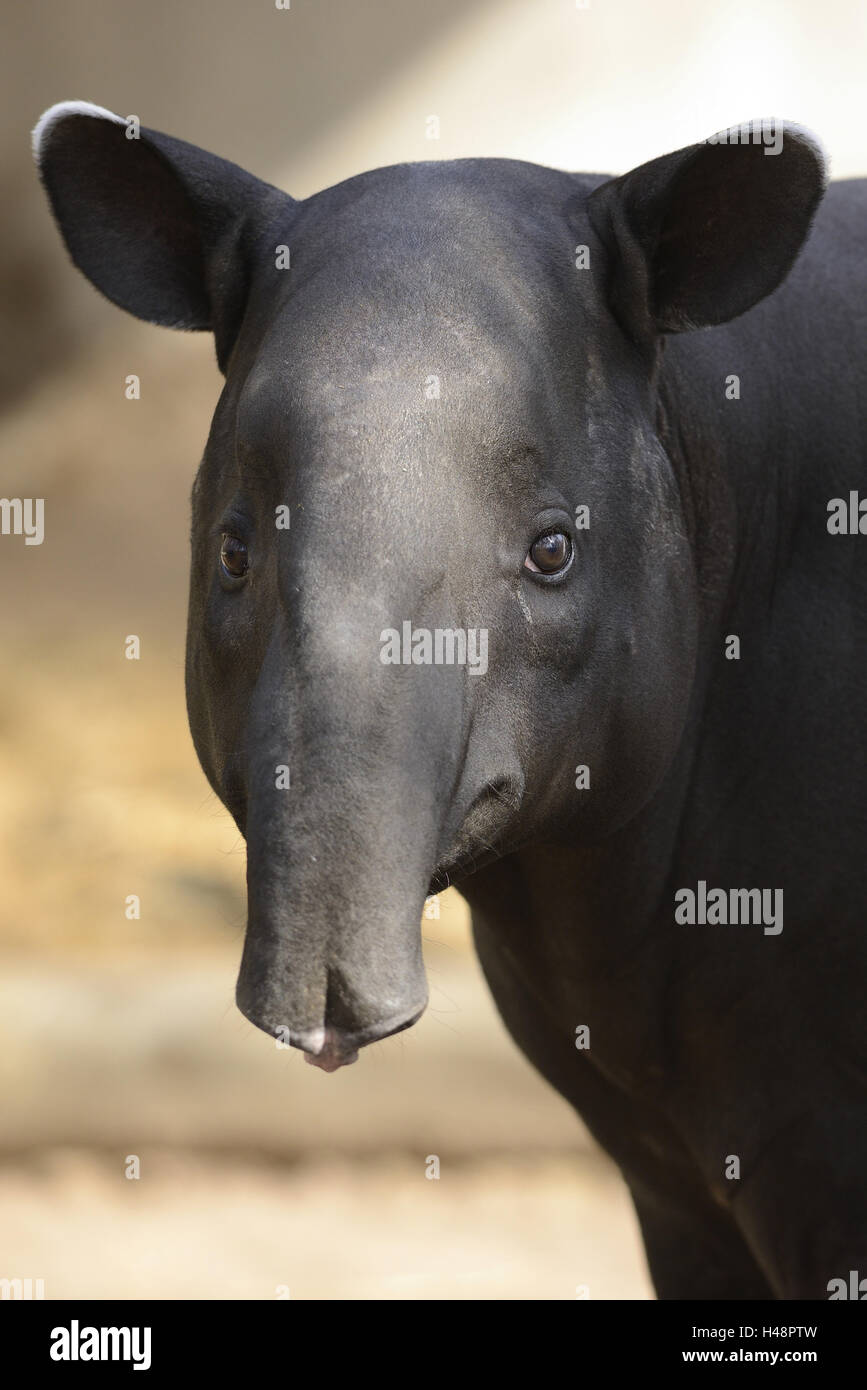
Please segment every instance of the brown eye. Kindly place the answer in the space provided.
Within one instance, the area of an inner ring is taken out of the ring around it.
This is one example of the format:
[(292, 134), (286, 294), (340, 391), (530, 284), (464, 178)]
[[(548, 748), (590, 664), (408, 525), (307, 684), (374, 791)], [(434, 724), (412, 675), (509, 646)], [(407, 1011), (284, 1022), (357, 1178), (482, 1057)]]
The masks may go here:
[(546, 574), (555, 574), (566, 568), (572, 557), (572, 542), (564, 532), (553, 532), (539, 537), (532, 545), (524, 562), (524, 567), (531, 571)]
[(227, 574), (233, 578), (241, 578), (245, 576), (249, 566), (247, 545), (235, 536), (223, 533), (220, 557), (222, 565)]

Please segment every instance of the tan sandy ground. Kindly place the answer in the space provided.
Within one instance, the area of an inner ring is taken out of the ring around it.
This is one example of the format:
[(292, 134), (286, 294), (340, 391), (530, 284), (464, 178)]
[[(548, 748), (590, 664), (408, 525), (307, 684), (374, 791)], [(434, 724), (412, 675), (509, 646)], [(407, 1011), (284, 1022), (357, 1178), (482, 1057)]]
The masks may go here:
[(438, 1181), (425, 1179), (423, 1163), (393, 1157), (361, 1163), (330, 1159), (289, 1167), (166, 1151), (150, 1157), (138, 1181), (125, 1179), (120, 1163), (77, 1151), (58, 1151), (0, 1171), (0, 1225), (4, 1273), (44, 1280), (45, 1298), (269, 1299), (288, 1296), (294, 1299), (637, 1299), (651, 1297), (634, 1220), (624, 1189), (603, 1159), (496, 1160), (444, 1168)]
[[(434, 986), (432, 1009), (414, 1030), (366, 1051), (358, 1064), (330, 1078), (305, 1065), (296, 1050), (276, 1048), (232, 1009), (235, 951), (156, 953), (158, 958), (0, 956), (0, 1277), (45, 1280), (46, 1297), (272, 1298), (286, 1284), (294, 1298), (572, 1299), (583, 1284), (595, 1299), (651, 1297), (632, 1208), (621, 1180), (566, 1106), (523, 1059), (504, 1034), (473, 959), (439, 941), (426, 945)], [(140, 1158), (140, 1179), (125, 1177), (130, 1154)], [(446, 937), (458, 929), (446, 920), (425, 925)], [(430, 1155), (440, 1158), (440, 1178), (427, 1179)]]

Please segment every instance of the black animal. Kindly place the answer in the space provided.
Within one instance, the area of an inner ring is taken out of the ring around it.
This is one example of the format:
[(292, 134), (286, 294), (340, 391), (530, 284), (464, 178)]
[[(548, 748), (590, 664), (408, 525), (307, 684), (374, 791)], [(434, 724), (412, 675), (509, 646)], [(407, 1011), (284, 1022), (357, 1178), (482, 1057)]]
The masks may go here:
[(330, 1070), (417, 1019), (427, 1002), (418, 927), (425, 896), (451, 881), (469, 898), (479, 954), (496, 1001), (517, 1044), (584, 1118), (630, 1184), (660, 1297), (823, 1298), (854, 1270), (867, 1277), (867, 726), (867, 528), (858, 489), (867, 489), (867, 183), (825, 184), (824, 158), (811, 136), (794, 126), (738, 128), (608, 180), (499, 159), (405, 165), (369, 172), (300, 202), (202, 150), (77, 102), (49, 110), (36, 129), (40, 173), (73, 261), (115, 303), (156, 324), (213, 331), (226, 382), (194, 490), (187, 689), (192, 734), (205, 772), (248, 840), (249, 916), (237, 998), (244, 1015)]

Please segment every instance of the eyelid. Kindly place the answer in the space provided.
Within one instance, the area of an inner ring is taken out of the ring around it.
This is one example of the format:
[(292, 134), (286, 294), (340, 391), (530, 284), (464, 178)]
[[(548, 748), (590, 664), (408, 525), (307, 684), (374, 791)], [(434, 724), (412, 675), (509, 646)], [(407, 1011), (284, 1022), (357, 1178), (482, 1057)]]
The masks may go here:
[(239, 511), (230, 510), (224, 514), (211, 530), (211, 535), (217, 537), (225, 535), (230, 535), (248, 544), (254, 528), (252, 522), (249, 517)]

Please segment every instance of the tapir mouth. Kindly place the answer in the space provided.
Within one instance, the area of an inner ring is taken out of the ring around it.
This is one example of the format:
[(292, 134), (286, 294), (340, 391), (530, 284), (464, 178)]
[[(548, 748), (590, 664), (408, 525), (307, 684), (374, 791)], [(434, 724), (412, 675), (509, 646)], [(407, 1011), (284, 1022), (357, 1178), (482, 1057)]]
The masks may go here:
[(430, 880), (428, 888), (428, 897), (435, 896), (450, 887), (459, 887), (461, 883), (479, 869), (501, 856), (501, 851), (486, 848), (457, 858), (451, 858), (438, 866)]
[(508, 776), (490, 781), (475, 798), (464, 818), (449, 855), (439, 863), (430, 881), (428, 892), (432, 896), (451, 886), (455, 886), (481, 868), (501, 857), (510, 846), (507, 842), (508, 832), (521, 803), (523, 787), (519, 779)]

